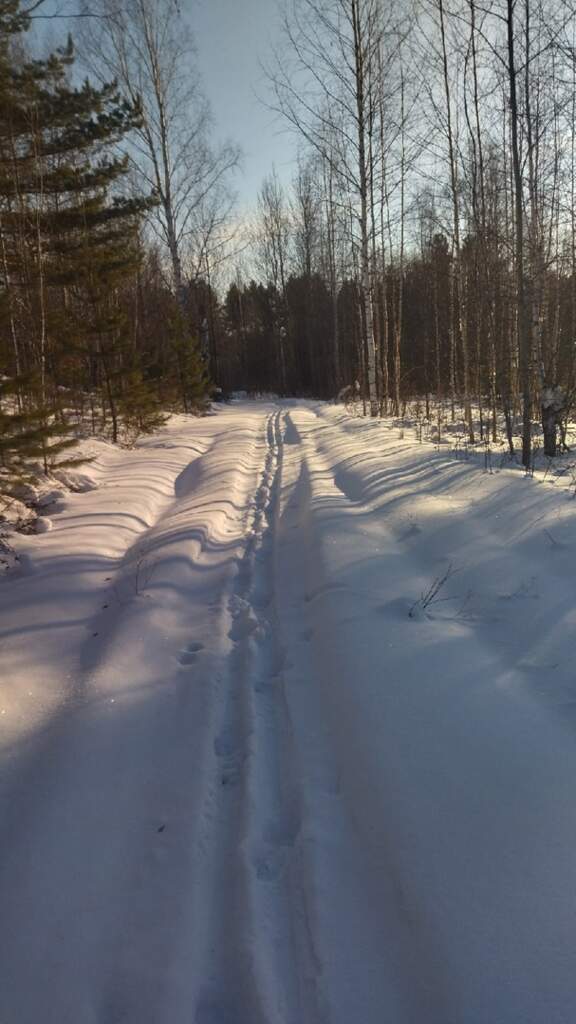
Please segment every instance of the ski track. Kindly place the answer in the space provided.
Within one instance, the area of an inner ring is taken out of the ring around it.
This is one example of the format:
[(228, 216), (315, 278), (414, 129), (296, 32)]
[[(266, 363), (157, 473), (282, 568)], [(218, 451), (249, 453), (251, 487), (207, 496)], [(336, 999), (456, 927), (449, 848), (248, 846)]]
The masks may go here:
[[(319, 1019), (314, 1007), (314, 969), (309, 960), (306, 907), (299, 881), (297, 847), (301, 822), (290, 731), (283, 690), (284, 652), (280, 643), (274, 592), (274, 538), (281, 473), (282, 413), (276, 412), (267, 420), (262, 474), (247, 522), (247, 541), (227, 605), (232, 646), (223, 683), (214, 746), (216, 770), (206, 797), (205, 816), (211, 821), (210, 838), (214, 879), (208, 890), (212, 910), (207, 949), (206, 976), (194, 1019), (199, 1024), (268, 1024), (312, 1024)], [(236, 858), (236, 869), (230, 873), (229, 864)]]
[[(381, 424), (355, 421), (318, 402), (243, 403), (193, 427), (165, 431), (142, 452), (108, 457), (109, 490), (73, 499), (48, 537), (21, 542), (33, 575), (15, 578), (13, 609), (6, 602), (2, 652), (12, 674), (2, 698), (8, 711), (0, 794), (3, 857), (0, 862), (0, 1024), (303, 1024), (571, 1024), (576, 1018), (573, 894), (576, 890), (576, 816), (571, 811), (576, 759), (571, 645), (576, 634), (568, 553), (576, 541), (574, 513), (558, 490), (505, 471), (493, 477), (430, 447), (404, 442)], [(64, 585), (62, 638), (46, 630), (51, 574)], [(439, 600), (424, 608), (420, 597), (445, 574)], [(27, 691), (47, 693), (27, 716)], [(32, 652), (46, 634), (46, 665)], [(20, 618), (31, 643), (15, 644)], [(97, 546), (113, 530), (111, 549)]]

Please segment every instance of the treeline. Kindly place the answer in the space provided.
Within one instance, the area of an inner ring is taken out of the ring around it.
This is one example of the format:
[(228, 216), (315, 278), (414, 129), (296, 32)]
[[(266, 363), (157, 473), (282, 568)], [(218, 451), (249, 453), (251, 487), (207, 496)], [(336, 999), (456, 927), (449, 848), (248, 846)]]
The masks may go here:
[[(25, 43), (32, 19), (20, 0), (0, 0), (0, 459), (1, 491), (35, 461), (47, 469), (57, 460), (62, 461), (80, 431), (102, 432), (114, 440), (156, 427), (170, 408), (188, 411), (205, 405), (209, 387), (207, 360), (201, 353), (202, 324), (206, 321), (198, 263), (216, 238), (216, 220), (204, 231), (202, 219), (218, 185), (237, 158), (236, 152), (214, 153), (207, 142), (204, 99), (189, 92), (180, 114), (194, 123), (196, 136), (183, 140), (173, 111), (158, 139), (152, 129), (174, 101), (172, 80), (149, 87), (143, 67), (131, 66), (135, 82), (115, 75), (109, 53), (101, 52), (100, 74), (81, 80), (71, 40), (43, 60), (31, 57)], [(176, 21), (163, 43), (182, 37), (173, 4), (137, 2), (122, 8), (133, 32), (159, 48), (161, 19)], [(167, 61), (179, 59), (184, 78), (186, 49), (176, 54), (157, 48), (155, 64), (147, 56), (147, 66), (158, 74)], [(193, 145), (203, 151), (195, 175), (186, 150)], [(178, 191), (176, 176), (183, 177), (183, 163), (189, 172), (185, 195)], [(147, 173), (162, 149), (158, 181)], [(144, 157), (138, 145), (144, 137), (150, 145)], [(191, 242), (193, 218), (199, 229)], [(178, 162), (171, 156), (178, 142)], [(111, 23), (107, 38), (115, 38)]]
[[(504, 210), (494, 203), (489, 247), (484, 236), (464, 235), (457, 264), (450, 234), (439, 231), (437, 219), (429, 208), (420, 208), (419, 245), (411, 244), (400, 267), (396, 257), (373, 275), (371, 294), (376, 360), (377, 414), (400, 416), (410, 400), (421, 399), (428, 416), (436, 421), (440, 404), (449, 420), (464, 414), (465, 383), (462, 335), (468, 347), (467, 385), (472, 440), (498, 439), (503, 428), (511, 451), (518, 442), (522, 405), (518, 360), (516, 286)], [(359, 276), (345, 277), (346, 264), (343, 260), (341, 274), (332, 278), (326, 268), (327, 227), (321, 190), (307, 207), (307, 232), (298, 216), (298, 179), (291, 191), (277, 188), (284, 232), (275, 239), (282, 247), (285, 283), (276, 282), (270, 269), (267, 283), (239, 279), (231, 284), (221, 305), (212, 293), (211, 329), (221, 384), (227, 389), (334, 398), (345, 385), (353, 388), (369, 413), (369, 399), (366, 327)], [(563, 447), (567, 420), (574, 407), (576, 376), (576, 279), (571, 270), (571, 255), (566, 250), (562, 267), (548, 269), (545, 282), (546, 324), (538, 324), (543, 365), (533, 363), (534, 387), (531, 417), (539, 419), (538, 401), (552, 403), (552, 445)], [(455, 324), (455, 278), (461, 274), (461, 319)], [(542, 372), (557, 385), (544, 394)], [(259, 221), (257, 246), (261, 246), (263, 226)]]
[(255, 235), (256, 260), (265, 285), (232, 286), (223, 310), (227, 357), (233, 379), (286, 392), (332, 394), (357, 379), (370, 414), (398, 413), (409, 396), (441, 399), (454, 419), (461, 412), (470, 441), (494, 435), (503, 421), (511, 450), (520, 431), (523, 464), (530, 465), (534, 430), (542, 430), (546, 454), (554, 455), (565, 441), (565, 425), (574, 403), (576, 380), (576, 21), (570, 4), (535, 0), (495, 0), (487, 6), (474, 0), (427, 0), (403, 6), (384, 0), (293, 0), (287, 6), (284, 37), (269, 68), (271, 102), (299, 138), (302, 157), (294, 187), (286, 191), (273, 173), (262, 185)]
[(269, 101), (298, 139), (299, 165), (291, 188), (271, 172), (263, 183), (241, 266), (231, 275), (235, 245), (229, 175), (239, 160), (236, 146), (211, 143), (209, 107), (199, 86), (191, 41), (175, 0), (80, 0), (79, 60), (89, 79), (81, 84), (71, 44), (42, 61), (27, 57), (25, 41), (30, 19), (21, 0), (0, 0), (0, 459), (5, 472), (32, 455), (47, 464), (66, 446), (67, 430), (76, 423), (117, 436), (152, 428), (169, 408), (192, 409), (205, 400), (210, 380), (226, 392), (239, 389), (330, 398), (350, 386), (371, 415), (400, 414), (410, 397), (421, 399), (429, 414), (461, 418), (471, 443), (505, 432), (511, 452), (520, 443), (524, 465), (530, 466), (535, 430), (542, 433), (547, 455), (562, 449), (576, 394), (576, 21), (570, 0), (453, 0), (417, 0), (400, 6), (389, 0), (288, 0), (282, 39), (268, 69)]

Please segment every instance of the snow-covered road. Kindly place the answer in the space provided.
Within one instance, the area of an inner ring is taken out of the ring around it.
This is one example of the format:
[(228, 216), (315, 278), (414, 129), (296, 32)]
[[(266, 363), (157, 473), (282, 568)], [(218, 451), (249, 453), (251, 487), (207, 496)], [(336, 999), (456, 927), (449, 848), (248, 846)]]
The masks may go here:
[(99, 490), (69, 497), (48, 535), (21, 539), (22, 570), (0, 581), (0, 1024), (461, 1024), (572, 1024), (576, 1019), (576, 598), (575, 590), (576, 504), (559, 485), (524, 478), (516, 469), (486, 475), (479, 464), (404, 438), (390, 424), (349, 419), (341, 409), (306, 402), (242, 403), (199, 421), (180, 417), (132, 452), (111, 451), (95, 466)]

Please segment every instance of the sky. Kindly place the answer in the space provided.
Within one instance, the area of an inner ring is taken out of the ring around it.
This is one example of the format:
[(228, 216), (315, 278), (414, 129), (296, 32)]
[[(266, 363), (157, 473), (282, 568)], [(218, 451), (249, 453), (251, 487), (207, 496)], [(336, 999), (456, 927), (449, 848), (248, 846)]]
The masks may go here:
[(239, 206), (247, 209), (254, 204), (264, 176), (275, 166), (281, 180), (290, 180), (293, 172), (296, 144), (294, 137), (287, 133), (281, 122), (265, 105), (267, 82), (260, 63), (268, 58), (274, 40), (278, 40), (279, 10), (277, 0), (181, 0), (195, 35), (205, 89), (213, 108), (216, 137), (229, 137), (241, 145), (244, 153), (243, 172), (236, 177)]
[[(211, 104), (214, 117), (214, 138), (221, 141), (229, 139), (241, 146), (243, 153), (242, 167), (234, 178), (233, 187), (237, 195), (237, 210), (241, 217), (255, 206), (263, 177), (275, 167), (281, 180), (289, 182), (293, 174), (297, 141), (288, 133), (278, 117), (266, 107), (267, 82), (261, 64), (269, 57), (272, 47), (279, 37), (280, 0), (180, 0), (180, 8), (194, 33), (205, 92)], [(68, 29), (74, 34), (75, 21), (64, 18), (37, 22), (35, 26), (50, 47), (56, 46)], [(78, 9), (75, 0), (45, 0), (44, 13), (60, 12), (64, 14)]]

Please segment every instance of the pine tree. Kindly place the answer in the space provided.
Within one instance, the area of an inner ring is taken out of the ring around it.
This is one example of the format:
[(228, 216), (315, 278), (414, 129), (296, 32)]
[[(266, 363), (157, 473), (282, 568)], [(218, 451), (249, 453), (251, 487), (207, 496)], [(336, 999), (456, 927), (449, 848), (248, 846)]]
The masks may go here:
[[(56, 419), (54, 407), (43, 407), (39, 399), (37, 382), (29, 380), (24, 390), (22, 378), (15, 381), (4, 381), (0, 383), (0, 477), (3, 481), (2, 490), (10, 490), (12, 484), (28, 477), (38, 463), (45, 474), (57, 464), (61, 466), (73, 464), (76, 460), (68, 458), (63, 460), (61, 455), (76, 445), (76, 440), (65, 436), (71, 430)], [(19, 410), (15, 408), (14, 398), (17, 388), (20, 399), (25, 398)]]
[(177, 362), (181, 399), (185, 412), (202, 412), (206, 410), (209, 404), (208, 396), (209, 388), (209, 380), (205, 362), (200, 355), (199, 344), (193, 335), (184, 315), (179, 309), (175, 308), (170, 325), (170, 332), (172, 347)]
[(71, 395), (96, 390), (111, 420), (114, 440), (118, 437), (120, 408), (131, 409), (130, 418), (150, 422), (143, 409), (150, 406), (130, 343), (128, 320), (118, 301), (118, 290), (137, 270), (141, 257), (138, 241), (140, 219), (156, 200), (140, 196), (123, 198), (117, 189), (127, 171), (127, 159), (109, 153), (140, 121), (138, 106), (122, 99), (113, 83), (96, 89), (87, 82), (75, 89), (67, 80), (74, 57), (71, 42), (44, 61), (16, 61), (10, 51), (10, 37), (25, 30), (29, 24), (15, 0), (0, 0), (0, 264), (1, 268), (0, 319), (3, 329), (0, 344), (0, 372), (11, 380), (2, 397), (1, 441), (4, 465), (14, 468), (37, 453), (38, 444), (51, 452), (42, 462), (47, 469), (59, 446), (62, 451), (70, 447), (62, 398), (62, 387)]

